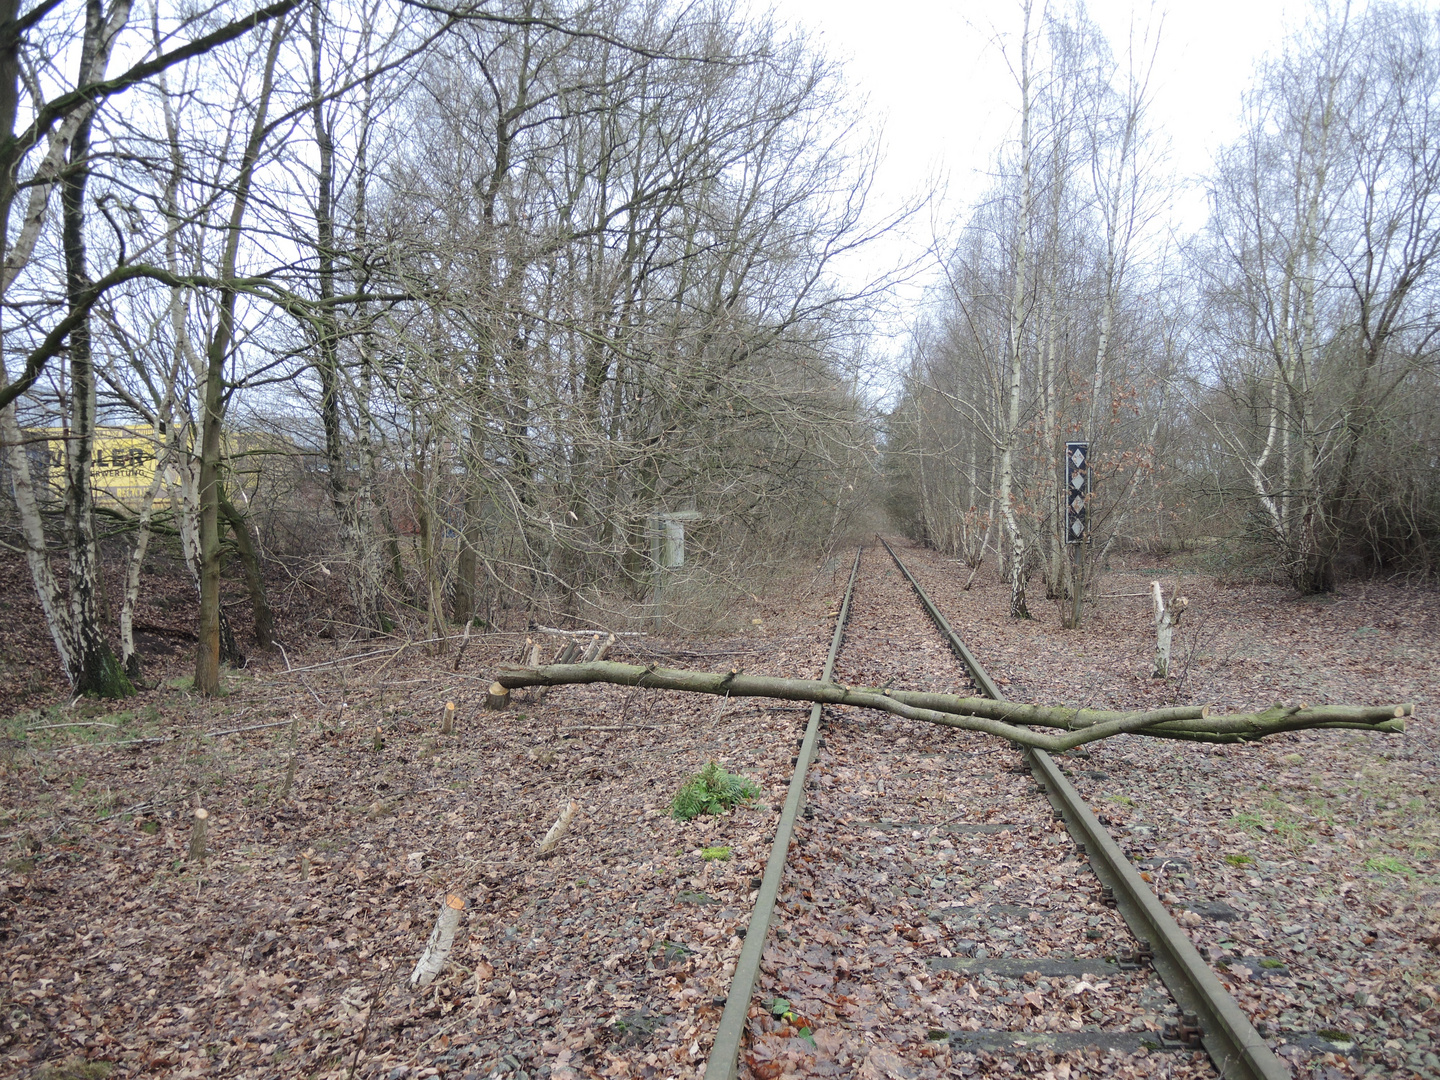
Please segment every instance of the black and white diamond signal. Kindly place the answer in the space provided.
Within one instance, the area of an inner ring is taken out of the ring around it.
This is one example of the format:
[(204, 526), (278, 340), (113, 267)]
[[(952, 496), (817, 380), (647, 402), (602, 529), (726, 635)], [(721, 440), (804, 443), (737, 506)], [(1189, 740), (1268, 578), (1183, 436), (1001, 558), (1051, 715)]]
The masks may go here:
[(1066, 448), (1067, 489), (1066, 542), (1079, 543), (1084, 540), (1088, 525), (1087, 504), (1090, 494), (1090, 471), (1088, 465), (1088, 442), (1068, 442)]

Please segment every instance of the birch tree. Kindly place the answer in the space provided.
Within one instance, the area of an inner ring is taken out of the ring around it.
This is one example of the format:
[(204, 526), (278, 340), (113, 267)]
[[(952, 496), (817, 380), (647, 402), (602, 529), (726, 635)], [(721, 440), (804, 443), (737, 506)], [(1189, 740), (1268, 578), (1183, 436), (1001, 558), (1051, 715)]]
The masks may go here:
[(1007, 563), (1010, 589), (1010, 613), (1013, 618), (1030, 618), (1026, 596), (1026, 544), (1016, 506), (1016, 462), (1020, 432), (1024, 334), (1029, 313), (1028, 249), (1033, 208), (1033, 158), (1032, 103), (1034, 74), (1032, 70), (1032, 2), (1023, 0), (1023, 19), (1018, 68), (1014, 71), (1020, 96), (1020, 112), (1018, 197), (1012, 243), (1011, 284), (1007, 322), (1004, 406), (997, 499), (1009, 546)]
[[(64, 315), (49, 327), (29, 320), (9, 328), (4, 337), (5, 371), (0, 377), (0, 427), (32, 577), (66, 673), (77, 690), (116, 697), (130, 691), (99, 626), (96, 598), (97, 570), (90, 473), (95, 423), (95, 383), (90, 312), (106, 292), (148, 272), (147, 267), (126, 266), (122, 251), (117, 266), (97, 278), (89, 270), (86, 241), (86, 206), (92, 137), (98, 111), (107, 101), (180, 62), (240, 36), (289, 5), (262, 10), (174, 48), (158, 49), (116, 76), (107, 75), (108, 62), (131, 18), (129, 0), (115, 0), (108, 7), (86, 0), (77, 47), (54, 54), (61, 64), (72, 58), (77, 63), (76, 76), (61, 83), (45, 49), (31, 46), (31, 35), (42, 35), (47, 19), (64, 15), (55, 5), (44, 4), (22, 16), (13, 2), (0, 16), (6, 30), (0, 52), (0, 129), (9, 135), (0, 148), (0, 224), (6, 238), (5, 262), (0, 274), (0, 300), (9, 319), (19, 310), (10, 300), (17, 288), (29, 295), (44, 288), (43, 277), (29, 272), (45, 224), (52, 191), (60, 188), (65, 290)], [(47, 553), (43, 529), (15, 407), (63, 348), (69, 355), (70, 410), (65, 457), (65, 529), (69, 562), (68, 611), (63, 605)], [(22, 191), (28, 191), (24, 218), (18, 231), (10, 228), (11, 212)], [(22, 355), (18, 376), (11, 378), (9, 355)], [(23, 108), (27, 126), (19, 127)]]
[(1223, 442), (1285, 576), (1302, 593), (1333, 589), (1342, 557), (1375, 544), (1367, 541), (1361, 476), (1407, 390), (1433, 363), (1435, 260), (1440, 247), (1440, 145), (1436, 139), (1440, 78), (1440, 29), (1433, 14), (1382, 3), (1360, 14), (1328, 9), (1275, 61), (1263, 69), (1249, 103), (1251, 131), (1223, 155), (1215, 179), (1209, 290), (1217, 381), (1201, 387), (1195, 402)]
[[(1016, 618), (1029, 612), (1025, 581), (1033, 564), (1043, 567), (1047, 598), (1063, 602), (1067, 626), (1078, 624), (1089, 552), (1103, 552), (1123, 524), (1140, 476), (1154, 463), (1147, 450), (1158, 414), (1139, 415), (1140, 388), (1167, 379), (1161, 348), (1146, 338), (1145, 298), (1134, 287), (1136, 260), (1141, 260), (1147, 288), (1158, 288), (1162, 268), (1142, 253), (1160, 180), (1154, 166), (1155, 142), (1145, 123), (1149, 49), (1121, 64), (1082, 9), (1052, 12), (1042, 21), (1022, 6), (1023, 32), (1014, 69), (1019, 94), (1018, 139), (1000, 158), (998, 183), (971, 215), (943, 264), (944, 277), (915, 341), (905, 413), (934, 433), (945, 427), (932, 418), (948, 409), (952, 426), (944, 436), (922, 437), (911, 467), (923, 472), (918, 490), (926, 538), (944, 544), (954, 532), (927, 476), (966, 476), (972, 486), (986, 483), (1004, 534), (1002, 561)], [(1100, 541), (1078, 560), (1064, 538), (1066, 501), (1059, 465), (1066, 440), (1086, 439), (1104, 480), (1089, 500), (1089, 525)], [(964, 533), (985, 535), (980, 512), (968, 512)], [(978, 455), (975, 438), (989, 445)]]
[[(237, 467), (243, 424), (314, 408), (315, 426), (291, 422), (287, 453), (314, 436), (360, 628), (384, 626), (376, 525), (384, 522), (394, 615), (416, 606), (442, 641), (449, 621), (552, 593), (573, 614), (601, 615), (605, 588), (639, 600), (653, 579), (646, 524), (658, 513), (704, 505), (690, 551), (742, 561), (766, 547), (833, 535), (865, 496), (874, 436), (856, 383), (859, 315), (870, 290), (842, 291), (830, 266), (885, 225), (868, 223), (863, 200), (875, 162), (843, 106), (839, 72), (803, 40), (727, 8), (673, 9), (624, 0), (588, 5), (519, 0), (478, 7), (271, 4), (187, 39), (199, 23), (155, 5), (145, 29), (129, 25), (129, 0), (76, 0), (84, 32), (43, 58), (25, 37), (61, 10), (9, 11), (14, 35), (0, 38), (0, 118), (16, 138), (1, 148), (0, 211), (25, 201), (24, 221), (7, 231), (0, 424), (37, 588), (67, 673), (108, 654), (87, 578), (95, 564), (87, 435), (104, 415), (140, 419), (156, 433), (157, 471), (135, 517), (120, 619), (123, 667), (138, 673), (133, 625), (150, 530), (172, 521), (199, 597), (196, 690), (215, 694), (228, 647), (220, 595), (229, 529), (266, 638), (262, 567)], [(16, 407), (69, 425), (66, 536), (73, 590), (57, 589)], [(141, 58), (115, 78), (105, 68), (109, 53)], [(46, 216), (52, 192), (62, 196), (59, 229)], [(128, 88), (138, 103), (123, 113), (111, 105)]]

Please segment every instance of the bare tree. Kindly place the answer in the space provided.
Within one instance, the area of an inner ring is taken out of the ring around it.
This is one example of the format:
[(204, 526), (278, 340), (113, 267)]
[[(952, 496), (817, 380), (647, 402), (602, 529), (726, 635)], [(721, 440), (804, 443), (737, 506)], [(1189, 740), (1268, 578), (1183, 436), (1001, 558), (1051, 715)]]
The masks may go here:
[(1289, 581), (1304, 592), (1334, 588), (1340, 558), (1365, 542), (1364, 469), (1408, 387), (1432, 365), (1434, 269), (1440, 238), (1436, 209), (1440, 186), (1440, 155), (1435, 138), (1440, 70), (1440, 30), (1433, 15), (1384, 3), (1359, 15), (1327, 9), (1284, 55), (1264, 69), (1250, 101), (1251, 131), (1223, 156), (1213, 186), (1215, 205), (1209, 293), (1218, 380), (1197, 385), (1196, 403), (1228, 450)]
[[(0, 221), (7, 239), (0, 289), (6, 319), (26, 309), (11, 302), (17, 288), (29, 297), (44, 291), (44, 274), (29, 273), (45, 223), (52, 189), (61, 189), (65, 299), (62, 316), (48, 326), (27, 315), (4, 335), (5, 369), (0, 376), (0, 426), (32, 576), (65, 669), (76, 689), (115, 697), (129, 692), (129, 685), (109, 649), (99, 624), (96, 602), (97, 569), (90, 469), (95, 423), (95, 387), (90, 312), (108, 291), (151, 272), (147, 266), (127, 266), (122, 248), (116, 267), (96, 277), (89, 272), (86, 245), (86, 190), (91, 167), (91, 136), (98, 109), (111, 99), (175, 65), (231, 41), (292, 6), (286, 3), (263, 9), (171, 49), (159, 48), (116, 76), (107, 75), (109, 59), (130, 20), (130, 0), (115, 0), (107, 9), (94, 2), (85, 5), (75, 78), (66, 80), (57, 70), (67, 57), (63, 36), (40, 45), (31, 41), (48, 18), (61, 16), (55, 4), (42, 4), (21, 16), (15, 3), (0, 12), (4, 35), (0, 50), (0, 128), (7, 136), (0, 151)], [(69, 564), (69, 610), (62, 608), (48, 554), (14, 403), (34, 387), (47, 365), (64, 348), (69, 352), (69, 419), (65, 451), (65, 521)], [(12, 233), (9, 219), (18, 196), (28, 189), (28, 201), (21, 227)], [(10, 379), (9, 354), (21, 353), (20, 373)], [(45, 50), (57, 41), (62, 45), (57, 55)]]
[[(550, 603), (590, 619), (643, 603), (661, 572), (648, 542), (659, 514), (698, 513), (688, 544), (716, 580), (769, 547), (829, 542), (868, 495), (875, 432), (857, 380), (863, 312), (874, 290), (840, 290), (831, 272), (835, 260), (888, 225), (868, 219), (864, 202), (874, 161), (857, 126), (844, 124), (839, 72), (804, 41), (726, 7), (675, 9), (623, 0), (579, 6), (540, 0), (469, 6), (274, 4), (176, 45), (196, 25), (155, 6), (146, 29), (131, 27), (129, 0), (92, 0), (82, 36), (43, 58), (24, 36), (59, 10), (10, 11), (14, 37), (0, 40), (0, 119), (17, 138), (1, 150), (0, 210), (26, 197), (26, 220), (7, 235), (3, 436), (33, 574), (67, 672), (97, 665), (122, 685), (94, 604), (94, 511), (87, 441), (102, 417), (142, 421), (154, 432), (155, 470), (133, 516), (120, 621), (123, 668), (138, 673), (133, 621), (151, 532), (173, 528), (198, 587), (197, 690), (215, 694), (230, 646), (220, 595), (227, 550), (239, 556), (261, 646), (271, 634), (256, 513), (244, 497), (253, 459), (316, 449), (358, 628), (369, 633), (414, 604), (441, 642), (450, 620), (492, 615), (495, 603)], [(57, 587), (16, 406), (67, 424), (69, 607)], [(145, 57), (118, 77), (103, 77), (109, 51)], [(45, 214), (52, 188), (61, 191), (62, 224), (51, 244)], [(123, 113), (108, 104), (127, 88), (139, 104)], [(82, 61), (79, 78), (58, 76), (71, 51)], [(258, 429), (285, 422), (286, 436), (262, 440)]]
[[(1004, 528), (1003, 568), (1011, 589), (1013, 616), (1027, 615), (1026, 580), (1033, 566), (1043, 566), (1048, 598), (1064, 601), (1066, 625), (1078, 625), (1088, 569), (1119, 531), (1154, 456), (1149, 452), (1162, 410), (1140, 392), (1173, 377), (1157, 341), (1147, 340), (1144, 289), (1155, 289), (1164, 269), (1141, 249), (1152, 224), (1158, 176), (1152, 160), (1156, 143), (1144, 120), (1153, 41), (1131, 42), (1127, 64), (1119, 64), (1082, 9), (1052, 14), (1039, 26), (1030, 7), (1021, 7), (1023, 34), (1013, 69), (1020, 92), (1018, 144), (1000, 159), (998, 183), (973, 213), (942, 263), (946, 276), (915, 339), (904, 415), (918, 445), (903, 449), (921, 475), (917, 491), (926, 539), (955, 549), (985, 540), (992, 515), (979, 511), (988, 498)], [(1098, 483), (1088, 509), (1091, 541), (1079, 552), (1065, 540), (1065, 494), (1059, 466), (1066, 440), (1088, 439)], [(958, 504), (940, 489), (957, 476), (967, 494)]]

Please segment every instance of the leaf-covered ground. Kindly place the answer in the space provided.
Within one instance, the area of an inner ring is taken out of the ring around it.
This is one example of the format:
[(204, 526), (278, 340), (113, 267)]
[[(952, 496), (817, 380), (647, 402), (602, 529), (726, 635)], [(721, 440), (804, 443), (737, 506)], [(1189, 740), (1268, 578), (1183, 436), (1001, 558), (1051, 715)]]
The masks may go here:
[[(90, 701), (14, 712), (0, 747), (4, 870), (0, 877), (0, 969), (5, 976), (0, 1027), (0, 1074), (60, 1077), (87, 1064), (112, 1076), (298, 1076), (549, 1075), (695, 1075), (705, 1056), (752, 900), (751, 880), (762, 871), (789, 773), (789, 734), (806, 716), (796, 708), (599, 687), (526, 694), (500, 715), (480, 708), (494, 662), (515, 657), (526, 634), (473, 637), (461, 662), (383, 641), (345, 645), (317, 640), (288, 656), (258, 656), (228, 679), (228, 697), (209, 703), (186, 690), (184, 656), (171, 662), (166, 683), (117, 708)], [(792, 596), (754, 608), (743, 636), (692, 642), (622, 637), (614, 657), (692, 666), (813, 675), (823, 662), (831, 583), (805, 572)], [(763, 795), (752, 806), (682, 824), (668, 814), (674, 792), (710, 759), (759, 782)], [(447, 890), (470, 900), (448, 974), (422, 994), (405, 986)], [(570, 797), (580, 810), (553, 856), (541, 859), (535, 848)], [(195, 805), (210, 812), (205, 861), (188, 859)], [(458, 702), (456, 734), (439, 734), (445, 701)]]
[[(473, 638), (457, 673), (452, 656), (304, 637), (302, 585), (280, 619), (290, 656), (256, 656), (218, 704), (184, 690), (185, 654), (151, 656), (151, 672), (167, 681), (118, 709), (66, 699), (43, 673), (49, 659), (20, 574), (6, 574), (4, 598), (20, 616), (6, 647), (9, 701), (1, 745), (0, 1074), (140, 1076), (544, 1076), (696, 1076), (705, 1060), (781, 802), (804, 709), (612, 688), (560, 688), (493, 715), (479, 709), (490, 664), (517, 654), (524, 634)], [(1231, 706), (1285, 700), (1418, 703), (1406, 736), (1308, 733), (1249, 747), (1206, 749), (1126, 738), (1067, 758), (1070, 773), (1139, 859), (1165, 855), (1146, 872), (1301, 1075), (1436, 1075), (1437, 979), (1436, 740), (1430, 720), (1440, 669), (1440, 605), (1434, 591), (1358, 583), (1327, 603), (1301, 603), (1278, 589), (1186, 576), (1192, 608), (1176, 642), (1184, 684), (1149, 681), (1150, 611), (1145, 597), (1103, 600), (1080, 632), (1066, 632), (1043, 603), (1029, 624), (1008, 621), (1003, 588), (986, 575), (966, 594), (960, 567), (911, 549), (918, 573), (1012, 698), (1104, 706), (1204, 699)], [(988, 926), (910, 917), (940, 897), (887, 894), (873, 875), (898, 872), (814, 851), (804, 867), (870, 898), (850, 933), (877, 938), (900, 959), (862, 978), (876, 1017), (908, 995), (918, 1024), (962, 1028), (962, 981), (907, 968), (906, 948), (1043, 946), (1042, 922), (990, 941)], [(744, 634), (692, 640), (623, 639), (615, 658), (810, 677), (819, 673), (848, 559), (736, 613)], [(930, 851), (1008, 860), (1007, 901), (1041, 910), (1072, 908), (1105, 935), (1111, 928), (1080, 891), (1028, 868), (1024, 834), (958, 834)], [(764, 794), (754, 807), (682, 824), (667, 814), (673, 792), (709, 759), (758, 781)], [(851, 712), (843, 722), (916, 755), (901, 784), (913, 810), (954, 739)], [(1075, 983), (979, 986), (993, 1029), (1037, 1016), (1073, 1017)], [(449, 973), (423, 994), (405, 986), (447, 889), (470, 899)], [(869, 1041), (863, 1060), (835, 1040), (859, 1020), (835, 1010), (835, 1024), (814, 1034), (850, 1056), (841, 1070), (900, 1076), (922, 1059)], [(898, 682), (944, 678), (927, 661), (949, 662), (938, 639), (909, 644), (893, 633)], [(1116, 1061), (1020, 1055), (1011, 1067), (1056, 1076), (1119, 1072)], [(819, 774), (882, 807), (901, 789), (879, 787), (837, 760)], [(767, 979), (814, 969), (785, 959), (793, 949), (838, 947), (797, 935), (772, 940)], [(179, 589), (146, 619), (179, 642), (192, 621)], [(570, 796), (581, 810), (552, 858), (534, 849)], [(1108, 1024), (1132, 1007), (1093, 985), (1077, 992)], [(196, 800), (211, 813), (205, 862), (187, 859)], [(1117, 570), (1102, 593), (1141, 593), (1152, 574)], [(855, 825), (837, 849), (900, 846)], [(987, 1059), (955, 1053), (936, 1070), (985, 1072)], [(438, 733), (445, 700), (460, 704), (457, 734)], [(286, 726), (207, 737), (272, 721)]]

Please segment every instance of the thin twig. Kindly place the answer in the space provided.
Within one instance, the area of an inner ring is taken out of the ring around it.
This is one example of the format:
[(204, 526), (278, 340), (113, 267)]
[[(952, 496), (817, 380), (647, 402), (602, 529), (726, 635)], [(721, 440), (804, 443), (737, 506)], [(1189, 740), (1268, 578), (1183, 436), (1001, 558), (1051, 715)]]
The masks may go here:
[(613, 732), (635, 730), (665, 730), (662, 726), (657, 725), (639, 724), (637, 725), (602, 726), (585, 725), (563, 727), (558, 729), (561, 732), (589, 731), (608, 732)]
[[(602, 630), (570, 630), (541, 626), (536, 626), (535, 631), (542, 633), (573, 637), (589, 637), (597, 633), (606, 633)], [(648, 636), (648, 632), (638, 631), (630, 632), (615, 632), (615, 637), (641, 637)]]
[(302, 675), (301, 680), (302, 684), (315, 700), (323, 712), (325, 708), (325, 704), (316, 691)]
[(196, 793), (192, 790), (167, 799), (158, 799), (140, 803), (97, 819), (96, 822), (110, 820), (117, 817), (168, 804), (187, 801)]
[[(370, 677), (370, 682), (372, 686), (375, 681), (386, 668), (403, 654), (410, 644), (410, 642), (401, 645), (399, 649), (395, 651), (393, 655), (380, 665)], [(447, 640), (449, 639), (430, 639), (432, 641)]]
[[(238, 728), (213, 731), (201, 733), (204, 737), (215, 738), (236, 734), (268, 729), (289, 725), (291, 721), (287, 719), (280, 721)], [(111, 748), (142, 744), (161, 744), (176, 741), (184, 737), (182, 734), (156, 737), (144, 737), (99, 744), (104, 747)]]
[[(345, 663), (354, 662), (385, 655), (396, 650), (390, 648), (363, 653), (350, 655), (309, 665), (291, 668), (288, 673), (296, 673), (321, 669)], [(405, 646), (403, 644), (397, 648)]]
[(214, 731), (204, 733), (206, 737), (213, 738), (291, 725), (293, 719), (287, 719), (279, 721), (237, 728)]
[(463, 637), (455, 656), (453, 666), (453, 670), (458, 673), (464, 653), (469, 642), (474, 621), (473, 617), (467, 620)]
[(367, 1010), (365, 1020), (357, 1039), (355, 1050), (347, 1074), (347, 1080), (353, 1080), (357, 1068), (366, 1043), (371, 1022), (379, 997), (379, 976), (372, 987), (369, 1006)]
[(422, 645), (451, 640), (454, 635), (445, 636), (415, 641), (407, 640), (394, 647), (341, 657), (328, 661), (292, 668), (286, 673), (295, 673), (316, 670), (333, 666), (365, 660), (404, 650), (413, 646)]
[[(427, 1048), (436, 1040), (452, 1031), (462, 1023), (466, 1018), (462, 1017), (438, 1030), (422, 1043), (420, 1049), (423, 1050)], [(449, 963), (464, 970), (468, 974), (473, 974), (470, 970), (452, 959)]]
[(70, 728), (93, 727), (101, 727), (115, 729), (122, 725), (100, 722), (72, 722), (66, 723), (39, 725), (26, 729), (27, 734), (37, 731)]
[(148, 809), (155, 804), (150, 801), (138, 803), (119, 811), (97, 818), (96, 822), (109, 820), (118, 817), (139, 812)]

